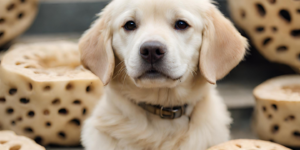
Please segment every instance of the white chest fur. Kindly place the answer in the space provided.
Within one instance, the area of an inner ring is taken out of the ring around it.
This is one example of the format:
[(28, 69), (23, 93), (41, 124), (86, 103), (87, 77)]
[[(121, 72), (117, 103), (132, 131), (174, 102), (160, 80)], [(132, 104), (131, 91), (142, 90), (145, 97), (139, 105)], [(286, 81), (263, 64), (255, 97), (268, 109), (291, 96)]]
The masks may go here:
[(229, 133), (228, 126), (230, 122), (230, 119), (225, 106), (220, 98), (213, 88), (204, 99), (198, 101), (195, 105), (189, 121), (189, 116), (183, 116), (177, 119), (171, 120), (162, 119), (158, 116), (149, 113), (133, 103), (117, 94), (108, 92), (103, 96), (92, 115), (85, 123), (82, 136), (83, 143), (87, 150), (169, 150), (186, 150), (191, 149), (200, 150), (204, 150), (208, 147), (219, 143), (229, 139)]

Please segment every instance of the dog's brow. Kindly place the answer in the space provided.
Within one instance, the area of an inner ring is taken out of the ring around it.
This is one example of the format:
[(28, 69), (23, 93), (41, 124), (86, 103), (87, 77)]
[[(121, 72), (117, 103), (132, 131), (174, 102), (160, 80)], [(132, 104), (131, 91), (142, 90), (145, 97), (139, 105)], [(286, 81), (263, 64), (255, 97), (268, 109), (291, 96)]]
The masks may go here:
[(123, 26), (126, 22), (131, 20), (133, 21), (137, 20), (136, 19), (135, 11), (133, 10), (128, 10), (126, 11), (125, 11), (118, 16), (117, 15), (117, 19), (115, 19), (116, 24), (119, 28), (119, 26)]

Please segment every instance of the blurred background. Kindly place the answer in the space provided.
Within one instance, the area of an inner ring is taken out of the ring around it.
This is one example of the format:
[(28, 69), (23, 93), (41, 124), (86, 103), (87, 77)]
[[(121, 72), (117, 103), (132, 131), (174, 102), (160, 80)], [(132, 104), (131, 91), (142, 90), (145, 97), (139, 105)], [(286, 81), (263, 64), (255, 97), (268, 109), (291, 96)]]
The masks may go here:
[[(294, 74), (298, 71), (293, 67), (283, 64), (272, 62), (266, 59), (256, 48), (253, 43), (253, 36), (251, 37), (247, 29), (236, 24), (240, 32), (245, 36), (249, 38), (251, 45), (248, 53), (243, 62), (242, 62), (227, 76), (222, 80), (218, 82), (218, 88), (220, 93), (224, 98), (226, 103), (229, 108), (234, 121), (231, 127), (233, 139), (242, 138), (257, 138), (251, 130), (251, 117), (255, 103), (255, 101), (252, 92), (255, 87), (264, 81), (273, 77), (286, 74)], [(24, 34), (2, 46), (1, 50), (5, 50), (15, 43), (29, 43), (41, 41), (47, 41), (64, 40), (77, 41), (80, 36), (85, 30), (89, 28), (90, 24), (96, 19), (95, 14), (99, 13), (101, 9), (105, 7), (110, 2), (107, 0), (40, 0), (39, 5), (39, 9), (36, 17), (32, 24)], [(235, 9), (233, 8), (229, 8), (229, 1), (225, 0), (215, 0), (218, 2), (218, 6), (225, 16), (232, 19), (230, 13), (238, 13), (244, 16), (243, 12), (238, 11), (229, 13)], [(253, 11), (259, 11), (259, 13), (266, 11), (270, 7), (264, 5), (272, 5), (273, 1), (267, 0), (245, 0), (261, 3), (262, 7), (253, 5)], [(82, 149), (79, 147), (63, 148), (55, 146), (51, 146), (47, 148), (52, 150), (73, 149)], [(235, 1), (243, 1), (241, 0), (231, 0), (233, 4)], [(239, 22), (237, 17), (233, 22)], [(300, 10), (298, 16), (298, 20), (300, 19)], [(293, 19), (297, 19), (294, 15)], [(299, 8), (300, 9), (300, 4), (298, 4)], [(298, 21), (299, 28), (300, 28), (300, 25)]]

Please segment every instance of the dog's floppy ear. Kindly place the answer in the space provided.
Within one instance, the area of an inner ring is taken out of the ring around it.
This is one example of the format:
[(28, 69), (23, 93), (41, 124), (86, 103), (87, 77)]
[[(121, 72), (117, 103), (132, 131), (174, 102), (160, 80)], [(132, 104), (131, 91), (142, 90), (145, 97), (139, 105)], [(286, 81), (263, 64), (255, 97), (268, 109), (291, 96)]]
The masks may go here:
[(235, 28), (229, 20), (224, 17), (221, 13), (215, 6), (211, 6), (211, 7), (205, 16), (206, 21), (203, 33), (203, 40), (201, 48), (199, 66), (201, 72), (208, 82), (212, 84), (215, 84), (217, 80), (222, 78), (232, 70), (243, 58), (245, 54), (248, 44), (246, 39), (240, 35), (240, 34)]
[(111, 40), (112, 37), (109, 25), (110, 21), (110, 9), (108, 6), (100, 15), (100, 17), (92, 26), (89, 30), (87, 30), (81, 38), (79, 42), (79, 49), (81, 53), (81, 59), (82, 63), (86, 68), (90, 70), (99, 77), (104, 85), (107, 85), (111, 78), (112, 77), (115, 65), (115, 61)]

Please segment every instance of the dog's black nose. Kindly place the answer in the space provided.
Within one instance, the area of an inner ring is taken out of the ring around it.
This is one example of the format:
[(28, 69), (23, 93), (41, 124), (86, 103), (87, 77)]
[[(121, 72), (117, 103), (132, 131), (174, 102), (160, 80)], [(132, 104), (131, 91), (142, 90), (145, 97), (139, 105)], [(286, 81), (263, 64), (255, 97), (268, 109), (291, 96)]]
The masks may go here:
[(166, 52), (166, 46), (163, 44), (157, 41), (149, 41), (144, 43), (143, 43), (140, 48), (140, 55), (143, 59), (149, 63), (153, 64), (154, 63), (163, 58)]

